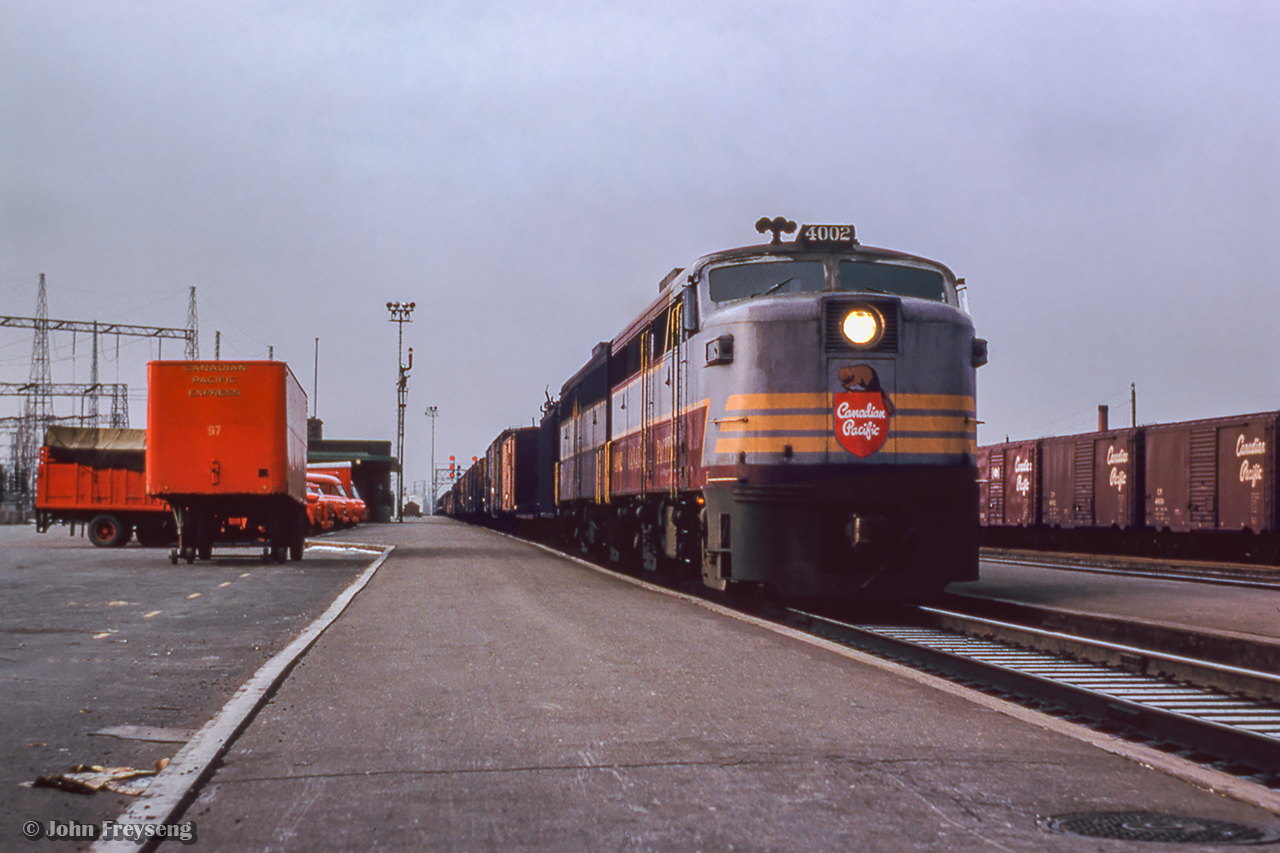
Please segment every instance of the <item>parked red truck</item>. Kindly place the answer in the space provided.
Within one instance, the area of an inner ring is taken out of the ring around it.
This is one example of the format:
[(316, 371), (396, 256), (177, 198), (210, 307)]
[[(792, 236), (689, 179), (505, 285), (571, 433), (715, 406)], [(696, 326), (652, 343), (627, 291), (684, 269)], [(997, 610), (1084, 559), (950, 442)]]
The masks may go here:
[(146, 430), (52, 426), (47, 432), (40, 452), (37, 472), (36, 521), (38, 530), (43, 533), (56, 523), (70, 524), (73, 535), (78, 522), (96, 547), (124, 546), (135, 532), (140, 545), (163, 546), (177, 538), (173, 515), (167, 502), (146, 494), (144, 466)]
[(209, 559), (214, 544), (264, 547), (264, 557), (301, 559), (307, 530), (306, 455), (307, 396), (286, 364), (278, 361), (153, 361), (148, 364), (146, 492), (171, 504), (178, 524), (178, 544), (170, 560)]

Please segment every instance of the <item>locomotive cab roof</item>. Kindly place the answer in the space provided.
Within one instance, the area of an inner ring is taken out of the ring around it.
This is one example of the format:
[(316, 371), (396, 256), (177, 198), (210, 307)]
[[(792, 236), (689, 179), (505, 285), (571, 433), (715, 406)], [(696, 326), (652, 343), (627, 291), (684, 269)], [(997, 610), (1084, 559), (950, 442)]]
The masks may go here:
[[(797, 225), (779, 217), (773, 220), (762, 218), (757, 224), (757, 231), (774, 231), (774, 239), (769, 242), (723, 250), (700, 257), (688, 268), (673, 268), (660, 282), (658, 296), (611, 341), (614, 349), (632, 337), (672, 304), (683, 287), (701, 281), (705, 270), (772, 260), (816, 260), (838, 257), (841, 261), (862, 265), (886, 262), (891, 265), (910, 267), (935, 273), (941, 278), (941, 288), (936, 297), (902, 290), (881, 289), (888, 295), (905, 298), (915, 297), (959, 307), (958, 287), (961, 282), (946, 265), (930, 259), (898, 251), (863, 245), (856, 240), (854, 225)], [(738, 302), (768, 293), (753, 292), (739, 298), (712, 300), (718, 303)], [(850, 287), (845, 291), (877, 291), (876, 286)], [(824, 279), (823, 286), (802, 288), (808, 292), (827, 291)], [(798, 232), (794, 240), (783, 240), (780, 233)]]
[[(947, 281), (954, 285), (957, 280), (953, 272), (945, 265), (935, 260), (899, 251), (864, 245), (858, 242), (854, 236), (854, 225), (804, 225), (799, 227), (797, 237), (789, 241), (775, 239), (768, 243), (751, 245), (715, 252), (699, 258), (690, 268), (687, 280), (695, 279), (706, 266), (725, 262), (767, 257), (794, 258), (805, 255), (826, 255), (846, 253), (868, 261), (895, 261), (922, 265), (939, 271)], [(662, 289), (670, 286), (676, 279), (675, 271), (663, 280)]]
[[(657, 303), (672, 299), (670, 291), (677, 278), (688, 284), (708, 280), (710, 301), (719, 305), (776, 294), (813, 293), (827, 291), (880, 293), (895, 297), (920, 299), (962, 308), (959, 291), (963, 284), (948, 267), (934, 260), (894, 250), (862, 245), (856, 240), (853, 225), (801, 225), (795, 240), (782, 241), (780, 231), (796, 230), (793, 222), (762, 219), (756, 229), (775, 231), (772, 242), (714, 252), (698, 259), (683, 277), (668, 275)], [(795, 262), (800, 265), (779, 275), (777, 263)], [(769, 266), (775, 267), (771, 273), (764, 270)], [(745, 269), (760, 264), (759, 269)]]

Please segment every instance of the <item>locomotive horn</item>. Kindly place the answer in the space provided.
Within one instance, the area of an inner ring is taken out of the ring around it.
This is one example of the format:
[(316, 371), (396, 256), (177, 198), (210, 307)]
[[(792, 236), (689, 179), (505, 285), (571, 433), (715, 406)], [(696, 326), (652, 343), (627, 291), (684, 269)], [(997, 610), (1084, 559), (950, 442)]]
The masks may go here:
[(756, 224), (756, 230), (762, 234), (766, 231), (773, 231), (772, 243), (781, 243), (781, 233), (792, 233), (796, 230), (797, 225), (794, 221), (788, 220), (784, 217), (776, 217), (772, 220), (767, 217), (762, 217)]

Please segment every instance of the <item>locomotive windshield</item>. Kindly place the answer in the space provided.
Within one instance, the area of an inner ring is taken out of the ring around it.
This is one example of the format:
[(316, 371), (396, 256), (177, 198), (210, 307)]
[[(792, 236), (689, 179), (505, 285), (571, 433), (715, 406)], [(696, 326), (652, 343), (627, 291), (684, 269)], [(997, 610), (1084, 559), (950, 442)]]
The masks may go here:
[(826, 287), (823, 263), (819, 261), (771, 261), (758, 263), (742, 264), (715, 268), (709, 271), (709, 292), (711, 297), (716, 303), (775, 294), (824, 291)]
[[(716, 267), (709, 271), (709, 293), (712, 300), (719, 303), (770, 295), (825, 291), (827, 287), (824, 264), (821, 260), (763, 260), (755, 262)], [(878, 262), (843, 260), (838, 265), (837, 288), (842, 291), (878, 293), (943, 302), (947, 300), (947, 290), (942, 273), (935, 269)]]
[(923, 268), (877, 263), (842, 261), (839, 266), (839, 285), (843, 291), (883, 293), (945, 302), (946, 292), (942, 276), (938, 271)]

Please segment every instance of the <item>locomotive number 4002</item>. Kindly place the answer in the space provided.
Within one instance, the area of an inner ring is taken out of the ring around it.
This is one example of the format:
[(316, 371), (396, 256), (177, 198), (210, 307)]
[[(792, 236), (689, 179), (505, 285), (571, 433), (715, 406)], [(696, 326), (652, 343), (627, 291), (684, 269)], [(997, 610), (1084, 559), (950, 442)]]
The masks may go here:
[(853, 225), (806, 225), (801, 229), (800, 238), (804, 243), (842, 244), (851, 245), (855, 244), (855, 230)]

